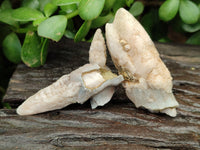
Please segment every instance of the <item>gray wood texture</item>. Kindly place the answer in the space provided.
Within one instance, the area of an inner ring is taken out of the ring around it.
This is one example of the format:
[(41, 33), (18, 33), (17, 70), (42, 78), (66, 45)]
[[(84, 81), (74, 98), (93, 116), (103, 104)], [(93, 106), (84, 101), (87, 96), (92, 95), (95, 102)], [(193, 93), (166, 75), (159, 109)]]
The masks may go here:
[[(92, 110), (88, 101), (84, 105), (75, 104), (71, 105), (63, 109), (32, 116), (19, 116), (15, 113), (15, 109), (7, 110), (4, 109), (0, 110), (0, 149), (32, 149), (37, 150), (65, 149), (134, 149), (138, 150), (155, 149), (167, 150), (171, 149), (180, 150), (200, 149), (200, 47), (196, 46), (182, 45), (176, 45), (156, 43), (160, 55), (172, 74), (174, 86), (173, 89), (175, 96), (180, 105), (177, 110), (178, 114), (176, 118), (172, 118), (162, 114), (153, 114), (144, 109), (136, 109), (134, 105), (125, 95), (122, 87), (119, 87), (112, 100), (105, 106)], [(11, 78), (7, 92), (3, 101), (10, 103), (13, 107), (17, 106), (30, 96), (40, 89), (45, 87), (53, 82), (63, 75), (68, 73), (82, 65), (88, 62), (88, 55), (89, 43), (75, 43), (70, 40), (64, 39), (57, 43), (51, 43), (47, 62), (43, 67), (37, 68), (29, 68), (22, 64), (19, 65)], [(115, 72), (116, 71), (109, 57), (108, 64)]]

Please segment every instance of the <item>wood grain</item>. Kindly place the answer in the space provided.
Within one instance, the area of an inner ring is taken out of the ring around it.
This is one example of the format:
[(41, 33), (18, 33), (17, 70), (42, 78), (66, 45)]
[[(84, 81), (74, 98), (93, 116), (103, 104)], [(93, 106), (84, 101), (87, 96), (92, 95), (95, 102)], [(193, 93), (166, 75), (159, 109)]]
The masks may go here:
[[(73, 104), (61, 110), (54, 111), (32, 116), (19, 116), (15, 113), (15, 109), (9, 110), (0, 110), (0, 149), (51, 149), (136, 149), (151, 149), (153, 150), (158, 149), (165, 150), (172, 149), (179, 150), (200, 149), (200, 47), (196, 46), (182, 45), (174, 45), (155, 43), (163, 60), (171, 72), (174, 79), (174, 86), (173, 90), (176, 98), (180, 105), (177, 110), (178, 114), (176, 118), (172, 118), (162, 114), (153, 114), (143, 109), (137, 109), (125, 95), (122, 87), (118, 87), (117, 91), (111, 101), (103, 107), (99, 107), (94, 110), (91, 109), (88, 101), (83, 105)], [(31, 69), (22, 64), (18, 66), (10, 81), (8, 89), (3, 101), (10, 103), (14, 107), (18, 105), (41, 88), (45, 87), (53, 82), (63, 75), (68, 73), (82, 65), (88, 62), (88, 55), (89, 43), (81, 43), (75, 44), (70, 40), (63, 39), (61, 42), (51, 44), (47, 62), (43, 67)], [(108, 65), (116, 72), (109, 58)]]

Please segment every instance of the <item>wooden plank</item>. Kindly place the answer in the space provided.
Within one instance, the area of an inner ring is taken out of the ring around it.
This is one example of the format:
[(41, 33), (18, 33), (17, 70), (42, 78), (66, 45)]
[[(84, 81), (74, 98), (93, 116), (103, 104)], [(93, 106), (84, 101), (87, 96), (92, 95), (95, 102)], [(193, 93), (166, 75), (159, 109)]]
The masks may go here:
[(57, 147), (92, 148), (96, 148), (106, 147), (112, 149), (117, 146), (119, 148), (128, 147), (132, 149), (138, 147), (138, 149), (148, 148), (157, 149), (155, 148), (181, 149), (185, 150), (192, 149), (199, 149), (199, 135), (200, 131), (199, 126), (200, 125), (199, 118), (188, 115), (179, 114), (176, 118), (172, 118), (162, 115), (151, 114), (143, 110), (136, 110), (131, 103), (122, 103), (116, 103), (113, 105), (109, 104), (105, 108), (92, 110), (86, 106), (72, 106), (66, 109), (43, 114), (31, 116), (17, 116), (14, 111), (1, 110), (0, 123), (0, 144), (2, 149), (19, 147), (20, 149), (24, 149), (32, 147), (35, 149), (48, 149)]
[[(156, 149), (179, 149), (183, 150), (194, 149), (200, 149), (200, 47), (196, 46), (180, 45), (174, 45), (155, 43), (165, 63), (171, 72), (174, 79), (174, 87), (173, 89), (175, 96), (180, 104), (180, 106), (177, 110), (178, 114), (176, 118), (171, 118), (162, 114), (153, 114), (143, 109), (137, 109), (125, 95), (122, 86), (118, 88), (111, 102), (105, 106), (92, 110), (88, 101), (83, 105), (74, 104), (60, 110), (50, 112), (32, 116), (20, 116), (16, 115), (15, 110), (0, 110), (0, 149), (28, 149), (33, 146), (36, 149), (54, 149), (58, 148), (69, 149)], [(68, 73), (82, 65), (88, 62), (88, 55), (89, 43), (81, 43), (75, 44), (70, 40), (63, 39), (60, 43), (51, 43), (50, 50), (47, 63), (42, 67), (33, 69), (29, 68), (22, 64), (18, 66), (9, 84), (8, 90), (4, 98), (4, 101), (16, 106), (28, 97), (40, 89), (50, 84), (64, 74)], [(116, 72), (109, 58), (108, 65)]]

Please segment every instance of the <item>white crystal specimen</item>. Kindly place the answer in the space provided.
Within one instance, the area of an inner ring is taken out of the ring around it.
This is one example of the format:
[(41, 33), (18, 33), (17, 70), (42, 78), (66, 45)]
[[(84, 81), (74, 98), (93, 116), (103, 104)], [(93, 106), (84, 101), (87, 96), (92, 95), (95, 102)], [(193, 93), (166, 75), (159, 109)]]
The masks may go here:
[[(101, 68), (108, 69), (108, 67), (106, 65), (106, 47), (104, 38), (100, 29), (97, 29), (95, 33), (90, 47), (89, 54), (89, 62), (92, 64), (98, 64)], [(102, 106), (108, 103), (111, 99), (115, 91), (115, 87), (111, 86), (106, 88), (94, 96), (92, 98), (90, 101), (92, 109), (94, 109), (99, 106)]]
[(126, 93), (130, 100), (138, 107), (143, 107), (153, 112), (161, 112), (173, 117), (176, 117), (176, 108), (178, 104), (172, 92), (172, 78), (168, 70), (160, 58), (155, 46), (146, 32), (136, 19), (127, 11), (122, 8), (117, 11), (113, 24), (106, 24), (106, 32), (107, 44), (113, 61), (120, 74), (119, 76), (112, 73), (106, 65), (106, 45), (100, 29), (97, 30), (92, 41), (89, 53), (89, 58), (90, 64), (87, 64), (81, 67), (67, 75), (62, 76), (59, 80), (47, 87), (39, 91), (35, 94), (27, 99), (24, 103), (17, 108), (17, 113), (20, 115), (30, 115), (63, 108), (73, 103), (83, 103), (92, 97), (91, 102), (92, 109), (98, 106), (102, 106), (111, 100), (114, 91), (114, 87), (121, 83), (123, 80), (123, 86), (125, 87)]
[(117, 12), (115, 16), (114, 23), (106, 25), (106, 35), (107, 45), (111, 56), (114, 63), (120, 74), (124, 76), (125, 81), (123, 83), (124, 88), (125, 86), (126, 93), (129, 99), (138, 107), (143, 107), (153, 112), (160, 112), (165, 113), (173, 117), (176, 116), (176, 107), (178, 107), (178, 104), (172, 92), (172, 78), (168, 70), (160, 58), (158, 53), (152, 41), (144, 29), (140, 24), (129, 12), (122, 8), (120, 8)]
[[(37, 93), (30, 97), (22, 104), (17, 108), (17, 113), (20, 115), (31, 115), (49, 111), (63, 108), (73, 103), (79, 103), (81, 104), (88, 100), (90, 97), (98, 93), (104, 89), (109, 86), (115, 86), (119, 84), (123, 81), (123, 76), (117, 76), (109, 71), (101, 69), (99, 65), (95, 64), (87, 64), (83, 66), (74, 71), (67, 75), (65, 75), (49, 86), (37, 92)], [(106, 75), (109, 74), (109, 76)]]
[(106, 47), (104, 38), (102, 34), (101, 29), (97, 29), (95, 33), (92, 41), (91, 44), (89, 52), (89, 62), (92, 64), (97, 64), (102, 67), (105, 67), (106, 65)]
[(108, 103), (111, 99), (115, 91), (115, 88), (112, 86), (110, 86), (106, 88), (97, 94), (93, 96), (90, 102), (91, 102), (91, 106), (93, 110), (94, 109), (99, 106), (103, 106)]
[(100, 86), (105, 80), (99, 71), (93, 70), (95, 71), (93, 71), (89, 73), (83, 74), (82, 77), (83, 81), (85, 85), (85, 87), (86, 87), (90, 89), (94, 89)]

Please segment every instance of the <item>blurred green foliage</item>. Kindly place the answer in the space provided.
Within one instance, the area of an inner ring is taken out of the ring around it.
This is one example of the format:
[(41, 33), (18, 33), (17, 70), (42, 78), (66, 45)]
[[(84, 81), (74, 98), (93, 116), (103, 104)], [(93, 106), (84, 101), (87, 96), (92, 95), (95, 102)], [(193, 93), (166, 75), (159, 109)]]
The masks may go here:
[[(200, 0), (157, 0), (153, 1), (145, 0), (70, 0), (5, 0), (0, 3), (0, 59), (0, 96), (2, 97), (5, 91), (9, 79), (15, 67), (15, 64), (22, 62), (21, 61), (30, 67), (38, 67), (44, 64), (47, 56), (49, 40), (58, 41), (64, 36), (68, 38), (72, 39), (76, 42), (83, 41), (90, 41), (96, 28), (100, 28), (104, 29), (104, 25), (108, 22), (112, 22), (112, 21), (117, 10), (122, 7), (126, 9), (139, 20), (153, 40), (163, 42), (183, 42), (190, 44), (200, 45)], [(173, 38), (174, 33), (181, 39)]]

